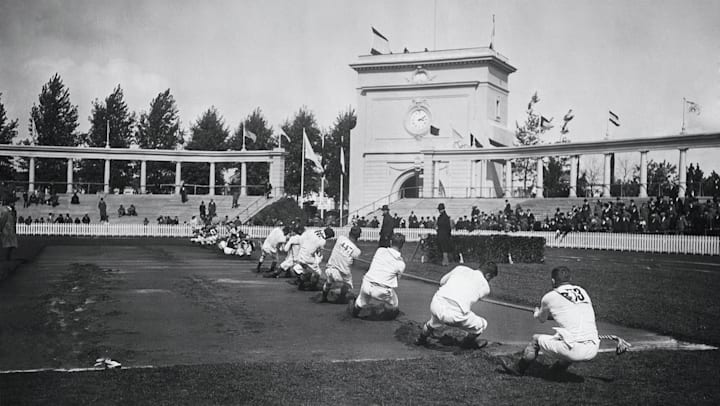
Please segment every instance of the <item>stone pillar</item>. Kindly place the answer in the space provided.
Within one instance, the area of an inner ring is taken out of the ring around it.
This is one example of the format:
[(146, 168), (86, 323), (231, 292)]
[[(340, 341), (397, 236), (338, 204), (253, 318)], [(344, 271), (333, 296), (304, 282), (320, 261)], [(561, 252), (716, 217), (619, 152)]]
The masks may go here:
[(240, 195), (243, 196), (247, 196), (247, 165), (244, 161), (241, 164), (241, 184)]
[(73, 191), (73, 160), (72, 158), (68, 158), (67, 163), (67, 180), (66, 193), (70, 195)]
[(604, 164), (603, 183), (602, 196), (606, 198), (611, 197), (610, 191), (611, 175), (611, 163), (612, 153), (605, 153), (604, 156)]
[(434, 176), (435, 172), (434, 163), (431, 155), (424, 155), (423, 160), (423, 196), (426, 198), (430, 198), (434, 197), (434, 188), (435, 178)]
[(181, 173), (182, 169), (181, 161), (176, 162), (175, 179), (175, 194), (179, 196), (182, 182), (182, 177)]
[(146, 189), (147, 178), (146, 174), (147, 170), (147, 161), (143, 160), (142, 162), (141, 160), (140, 175), (140, 194), (146, 194), (146, 193), (147, 187)]
[(209, 184), (209, 193), (207, 193), (211, 196), (215, 196), (215, 162), (210, 162)]
[(571, 165), (570, 170), (570, 180), (569, 197), (573, 198), (577, 197), (577, 179), (578, 175), (577, 171), (578, 167), (579, 156), (574, 155), (571, 156), (570, 165)]
[(104, 168), (104, 189), (103, 189), (105, 194), (109, 194), (110, 192), (110, 160), (106, 158)]
[(536, 190), (536, 198), (544, 198), (544, 185), (543, 187), (544, 181), (544, 174), (543, 172), (544, 168), (543, 157), (537, 159), (537, 167), (536, 186), (535, 184)]
[[(272, 186), (271, 194), (274, 196), (279, 197), (284, 195), (285, 164), (285, 159), (284, 155), (278, 155), (276, 156), (272, 156), (269, 166), (269, 174), (268, 179)], [(285, 152), (283, 148), (275, 148), (275, 151)]]
[(481, 160), (477, 162), (478, 167), (479, 185), (479, 193), (480, 191), (479, 197), (487, 197), (486, 190), (486, 182), (487, 174), (486, 176), (487, 160)]
[(644, 198), (648, 197), (647, 190), (648, 190), (647, 177), (647, 155), (648, 151), (640, 151), (640, 182), (639, 197)]
[(504, 197), (508, 198), (512, 197), (512, 186), (513, 188), (512, 181), (512, 160), (506, 160), (505, 165), (505, 184)]
[(34, 157), (30, 157), (28, 167), (29, 171), (28, 186), (28, 192), (31, 193), (35, 190), (35, 159)]
[(686, 188), (687, 184), (686, 177), (687, 174), (686, 159), (687, 148), (681, 148), (679, 151), (679, 162), (678, 167), (679, 181), (679, 185), (678, 196), (684, 199), (686, 192)]

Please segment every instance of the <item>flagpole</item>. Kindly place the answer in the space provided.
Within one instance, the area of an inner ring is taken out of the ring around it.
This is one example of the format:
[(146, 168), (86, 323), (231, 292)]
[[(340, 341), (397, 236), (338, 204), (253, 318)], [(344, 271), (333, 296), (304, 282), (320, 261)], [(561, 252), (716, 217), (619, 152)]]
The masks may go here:
[[(343, 228), (343, 217), (344, 195), (344, 187), (343, 189), (344, 183), (344, 167), (341, 171), (340, 184), (340, 199), (339, 220), (339, 226)], [(341, 152), (342, 154), (342, 150), (341, 148)]]
[(242, 124), (242, 149), (243, 151), (246, 150), (246, 145), (245, 141), (246, 135), (245, 128), (245, 124)]
[(302, 201), (304, 194), (304, 177), (305, 155), (305, 137), (306, 139), (304, 127), (303, 129), (303, 138), (301, 168), (301, 183), (300, 198), (298, 199), (300, 204), (300, 207), (302, 207)]
[[(325, 177), (324, 166), (322, 169), (321, 185), (320, 190), (320, 201), (322, 202), (321, 213), (321, 217), (324, 221), (325, 217), (325, 202), (324, 189)], [(321, 134), (321, 155), (324, 151), (324, 136), (325, 135)]]
[(683, 97), (682, 114), (682, 119), (681, 134), (684, 134), (685, 132), (685, 115), (686, 99), (687, 98)]

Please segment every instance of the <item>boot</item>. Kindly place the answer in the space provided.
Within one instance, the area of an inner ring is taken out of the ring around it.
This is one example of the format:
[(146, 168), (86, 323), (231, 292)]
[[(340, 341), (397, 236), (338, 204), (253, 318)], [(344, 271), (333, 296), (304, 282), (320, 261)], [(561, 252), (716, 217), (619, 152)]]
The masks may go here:
[(275, 272), (277, 263), (275, 262), (277, 261), (273, 261), (271, 264), (270, 268), (268, 272)]
[(262, 262), (258, 262), (257, 266), (256, 273), (260, 273), (261, 272)]
[(508, 358), (501, 358), (501, 365), (504, 370), (509, 374), (517, 376), (523, 376), (530, 364), (531, 363), (523, 358), (514, 363)]

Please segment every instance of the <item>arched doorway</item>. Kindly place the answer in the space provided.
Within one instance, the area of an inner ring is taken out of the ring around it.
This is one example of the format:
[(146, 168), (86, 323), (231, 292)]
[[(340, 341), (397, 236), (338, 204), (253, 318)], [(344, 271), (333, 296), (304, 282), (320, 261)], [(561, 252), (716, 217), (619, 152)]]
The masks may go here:
[(413, 170), (403, 173), (396, 181), (393, 190), (396, 190), (398, 194), (398, 198), (419, 198), (422, 193), (422, 170), (418, 171)]

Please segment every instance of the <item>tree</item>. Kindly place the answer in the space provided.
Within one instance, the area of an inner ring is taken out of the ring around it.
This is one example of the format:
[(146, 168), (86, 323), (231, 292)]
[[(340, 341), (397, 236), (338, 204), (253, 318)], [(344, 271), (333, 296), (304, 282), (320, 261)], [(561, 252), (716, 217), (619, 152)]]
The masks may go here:
[[(241, 150), (243, 145), (243, 127), (257, 137), (254, 141), (250, 138), (246, 138), (245, 143), (246, 150), (269, 150), (275, 147), (277, 143), (274, 137), (272, 128), (268, 124), (259, 106), (238, 126), (233, 134), (228, 141), (228, 148), (234, 150)], [(247, 176), (248, 194), (261, 195), (264, 191), (264, 186), (269, 180), (269, 164), (265, 162), (247, 163)], [(241, 164), (234, 163), (226, 166), (226, 171), (234, 171), (236, 175), (231, 178), (231, 184), (236, 185), (240, 184), (240, 176)]]
[[(225, 150), (227, 145), (226, 140), (229, 136), (229, 132), (225, 125), (224, 120), (219, 114), (214, 106), (205, 111), (196, 122), (192, 124), (190, 131), (191, 137), (186, 146), (187, 150), (214, 150), (218, 151)], [(185, 183), (205, 185), (209, 183), (209, 165), (202, 163), (186, 163), (183, 168), (183, 179)], [(215, 173), (215, 185), (222, 185), (221, 167), (216, 164)]]
[[(184, 142), (180, 128), (179, 112), (174, 98), (168, 89), (158, 94), (150, 103), (150, 111), (141, 113), (136, 135), (138, 146), (143, 149), (175, 149)], [(150, 189), (155, 192), (160, 192), (161, 184), (174, 184), (175, 166), (172, 162), (157, 162), (149, 161), (146, 168), (147, 172), (147, 185), (155, 185)]]
[[(284, 144), (288, 154), (286, 159), (285, 172), (285, 182), (284, 187), (287, 194), (300, 195), (301, 186), (301, 167), (303, 140), (303, 129), (304, 129), (314, 151), (320, 151), (320, 130), (317, 126), (314, 114), (305, 107), (302, 107), (295, 115), (292, 121), (288, 120), (281, 127), (289, 137), (291, 141)], [(307, 160), (305, 171), (305, 193), (319, 190), (320, 177), (314, 169), (314, 165)]]
[[(77, 106), (71, 103), (69, 89), (65, 87), (60, 76), (56, 73), (42, 88), (37, 105), (33, 104), (31, 111), (31, 120), (28, 124), (31, 134), (34, 122), (37, 133), (33, 135), (33, 143), (38, 145), (77, 146), (81, 142), (75, 132), (78, 126), (78, 113)], [(66, 182), (66, 159), (46, 159), (36, 160), (36, 175), (38, 180), (56, 182)]]
[[(102, 102), (96, 99), (92, 102), (92, 110), (89, 119), (91, 126), (89, 132), (84, 135), (83, 142), (87, 145), (93, 147), (105, 147), (109, 139), (109, 146), (115, 148), (128, 148), (132, 142), (135, 130), (136, 116), (134, 112), (130, 112), (124, 98), (124, 93), (119, 84)], [(135, 164), (128, 161), (115, 161), (111, 162), (110, 175), (110, 188), (121, 190), (132, 183)], [(104, 161), (96, 160), (82, 160), (79, 175), (82, 182), (101, 182), (104, 177)]]
[(600, 182), (600, 178), (602, 171), (598, 162), (594, 157), (588, 161), (585, 169), (582, 175), (586, 183), (585, 187), (586, 191), (585, 196), (594, 196), (596, 191), (599, 189), (598, 186)]
[[(13, 140), (17, 135), (18, 120), (9, 120), (7, 116), (5, 108), (1, 100), (2, 94), (0, 92), (0, 144), (11, 144)], [(13, 179), (15, 172), (12, 157), (0, 157), (0, 179), (8, 180), (9, 179)]]
[(704, 179), (704, 172), (700, 169), (699, 164), (694, 165), (692, 164), (687, 168), (686, 177), (686, 195), (691, 196), (701, 196), (703, 192), (702, 188)]
[[(651, 159), (648, 163), (647, 171), (648, 191), (648, 196), (667, 196), (676, 197), (678, 192), (677, 181), (677, 167), (665, 161), (658, 163)], [(641, 167), (636, 166), (636, 171), (639, 172)]]
[[(552, 119), (546, 121), (544, 117), (535, 111), (534, 107), (540, 100), (536, 91), (528, 103), (527, 118), (522, 126), (516, 122), (516, 140), (518, 145), (525, 146), (535, 145), (541, 142), (540, 136), (553, 127), (549, 123)], [(537, 167), (537, 163), (536, 159), (522, 158), (516, 160), (514, 167), (515, 174), (523, 180), (523, 190), (528, 191), (528, 180), (535, 177)]]
[[(349, 194), (349, 177), (347, 174), (349, 162), (350, 131), (356, 126), (357, 118), (354, 109), (348, 106), (347, 110), (340, 112), (337, 117), (325, 140), (323, 155), (323, 163), (325, 166), (326, 180), (325, 193), (337, 201), (346, 202)], [(341, 141), (344, 148), (344, 153), (345, 171), (342, 201), (340, 198), (340, 188), (341, 168), (340, 149)]]
[(548, 163), (544, 168), (543, 186), (547, 197), (565, 197), (569, 196), (569, 177), (565, 168), (565, 163), (562, 158), (552, 157), (552, 156), (548, 158)]
[(704, 178), (703, 182), (702, 193), (703, 196), (716, 196), (720, 195), (720, 175), (713, 170), (709, 177)]

